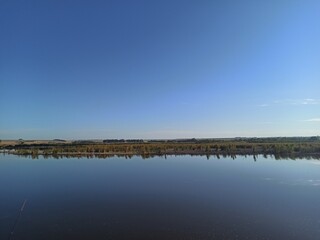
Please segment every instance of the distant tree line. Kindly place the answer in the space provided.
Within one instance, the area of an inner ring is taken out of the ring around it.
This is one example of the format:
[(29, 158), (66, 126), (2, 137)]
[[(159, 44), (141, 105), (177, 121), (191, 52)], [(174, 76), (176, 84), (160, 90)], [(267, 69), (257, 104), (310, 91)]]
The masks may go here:
[(107, 139), (102, 141), (104, 142), (102, 143), (142, 143), (145, 141), (142, 139), (126, 139), (128, 140), (122, 139)]

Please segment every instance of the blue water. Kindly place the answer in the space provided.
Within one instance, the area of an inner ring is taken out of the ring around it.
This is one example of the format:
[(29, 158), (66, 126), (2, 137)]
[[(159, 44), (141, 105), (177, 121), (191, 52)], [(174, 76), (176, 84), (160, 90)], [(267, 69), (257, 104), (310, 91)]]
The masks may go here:
[(180, 239), (320, 239), (320, 161), (312, 160), (275, 160), (271, 158), (258, 157), (256, 162), (252, 157), (220, 158), (222, 159), (190, 156), (157, 157), (145, 159), (139, 157), (127, 158), (108, 158), (104, 159), (92, 158), (35, 159), (10, 155), (0, 155), (0, 239), (9, 239), (10, 233), (25, 199), (27, 203), (14, 229), (14, 239)]

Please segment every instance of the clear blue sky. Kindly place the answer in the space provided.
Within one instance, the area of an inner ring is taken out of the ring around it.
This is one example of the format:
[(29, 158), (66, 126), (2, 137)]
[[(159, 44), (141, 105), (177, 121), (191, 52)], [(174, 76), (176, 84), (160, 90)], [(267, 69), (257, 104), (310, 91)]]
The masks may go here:
[(63, 138), (67, 139), (118, 138), (173, 138), (196, 137), (278, 136), (320, 135), (320, 1), (301, 0), (241, 1), (173, 1), (66, 1), (25, 1), (1, 0), (0, 5), (0, 139), (42, 139)]

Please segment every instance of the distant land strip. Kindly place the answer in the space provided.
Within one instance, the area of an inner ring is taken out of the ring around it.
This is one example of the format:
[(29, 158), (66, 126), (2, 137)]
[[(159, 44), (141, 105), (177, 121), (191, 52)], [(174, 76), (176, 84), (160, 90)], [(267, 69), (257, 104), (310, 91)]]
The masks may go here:
[(209, 156), (214, 155), (218, 156), (253, 155), (273, 155), (277, 158), (307, 158), (320, 159), (320, 136), (314, 136), (312, 137), (287, 137), (265, 138), (243, 138), (209, 139), (194, 139), (153, 140), (131, 139), (127, 140), (121, 139), (91, 140), (84, 140), (70, 141), (58, 139), (50, 140), (4, 140), (0, 141), (0, 151), (5, 154), (26, 155), (36, 158), (41, 155), (43, 156), (62, 157), (84, 156), (91, 157), (100, 157), (123, 156), (130, 157), (135, 155), (139, 155), (146, 158), (154, 156), (175, 155), (205, 155)]

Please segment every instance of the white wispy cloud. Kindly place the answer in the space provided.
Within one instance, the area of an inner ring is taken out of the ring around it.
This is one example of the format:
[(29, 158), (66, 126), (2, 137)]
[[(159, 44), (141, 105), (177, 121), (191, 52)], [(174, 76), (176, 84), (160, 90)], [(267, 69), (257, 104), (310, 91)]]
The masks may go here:
[(305, 99), (304, 99), (297, 103), (297, 104), (304, 105), (319, 105), (320, 103), (320, 99), (315, 99), (307, 98)]
[(313, 104), (317, 105), (320, 104), (320, 99), (313, 99), (307, 98), (309, 99), (304, 99), (302, 103), (303, 104), (310, 104), (315, 105)]
[(320, 118), (312, 118), (310, 119), (303, 120), (306, 122), (320, 122)]
[(300, 106), (307, 105), (320, 105), (320, 99), (306, 98), (302, 99), (289, 99), (275, 100), (271, 103), (267, 103), (259, 104), (258, 107), (266, 107), (270, 106), (285, 105), (283, 106), (292, 105)]
[(278, 100), (274, 101), (275, 104), (288, 105), (316, 105), (320, 104), (320, 99), (305, 98), (303, 99), (292, 99)]

